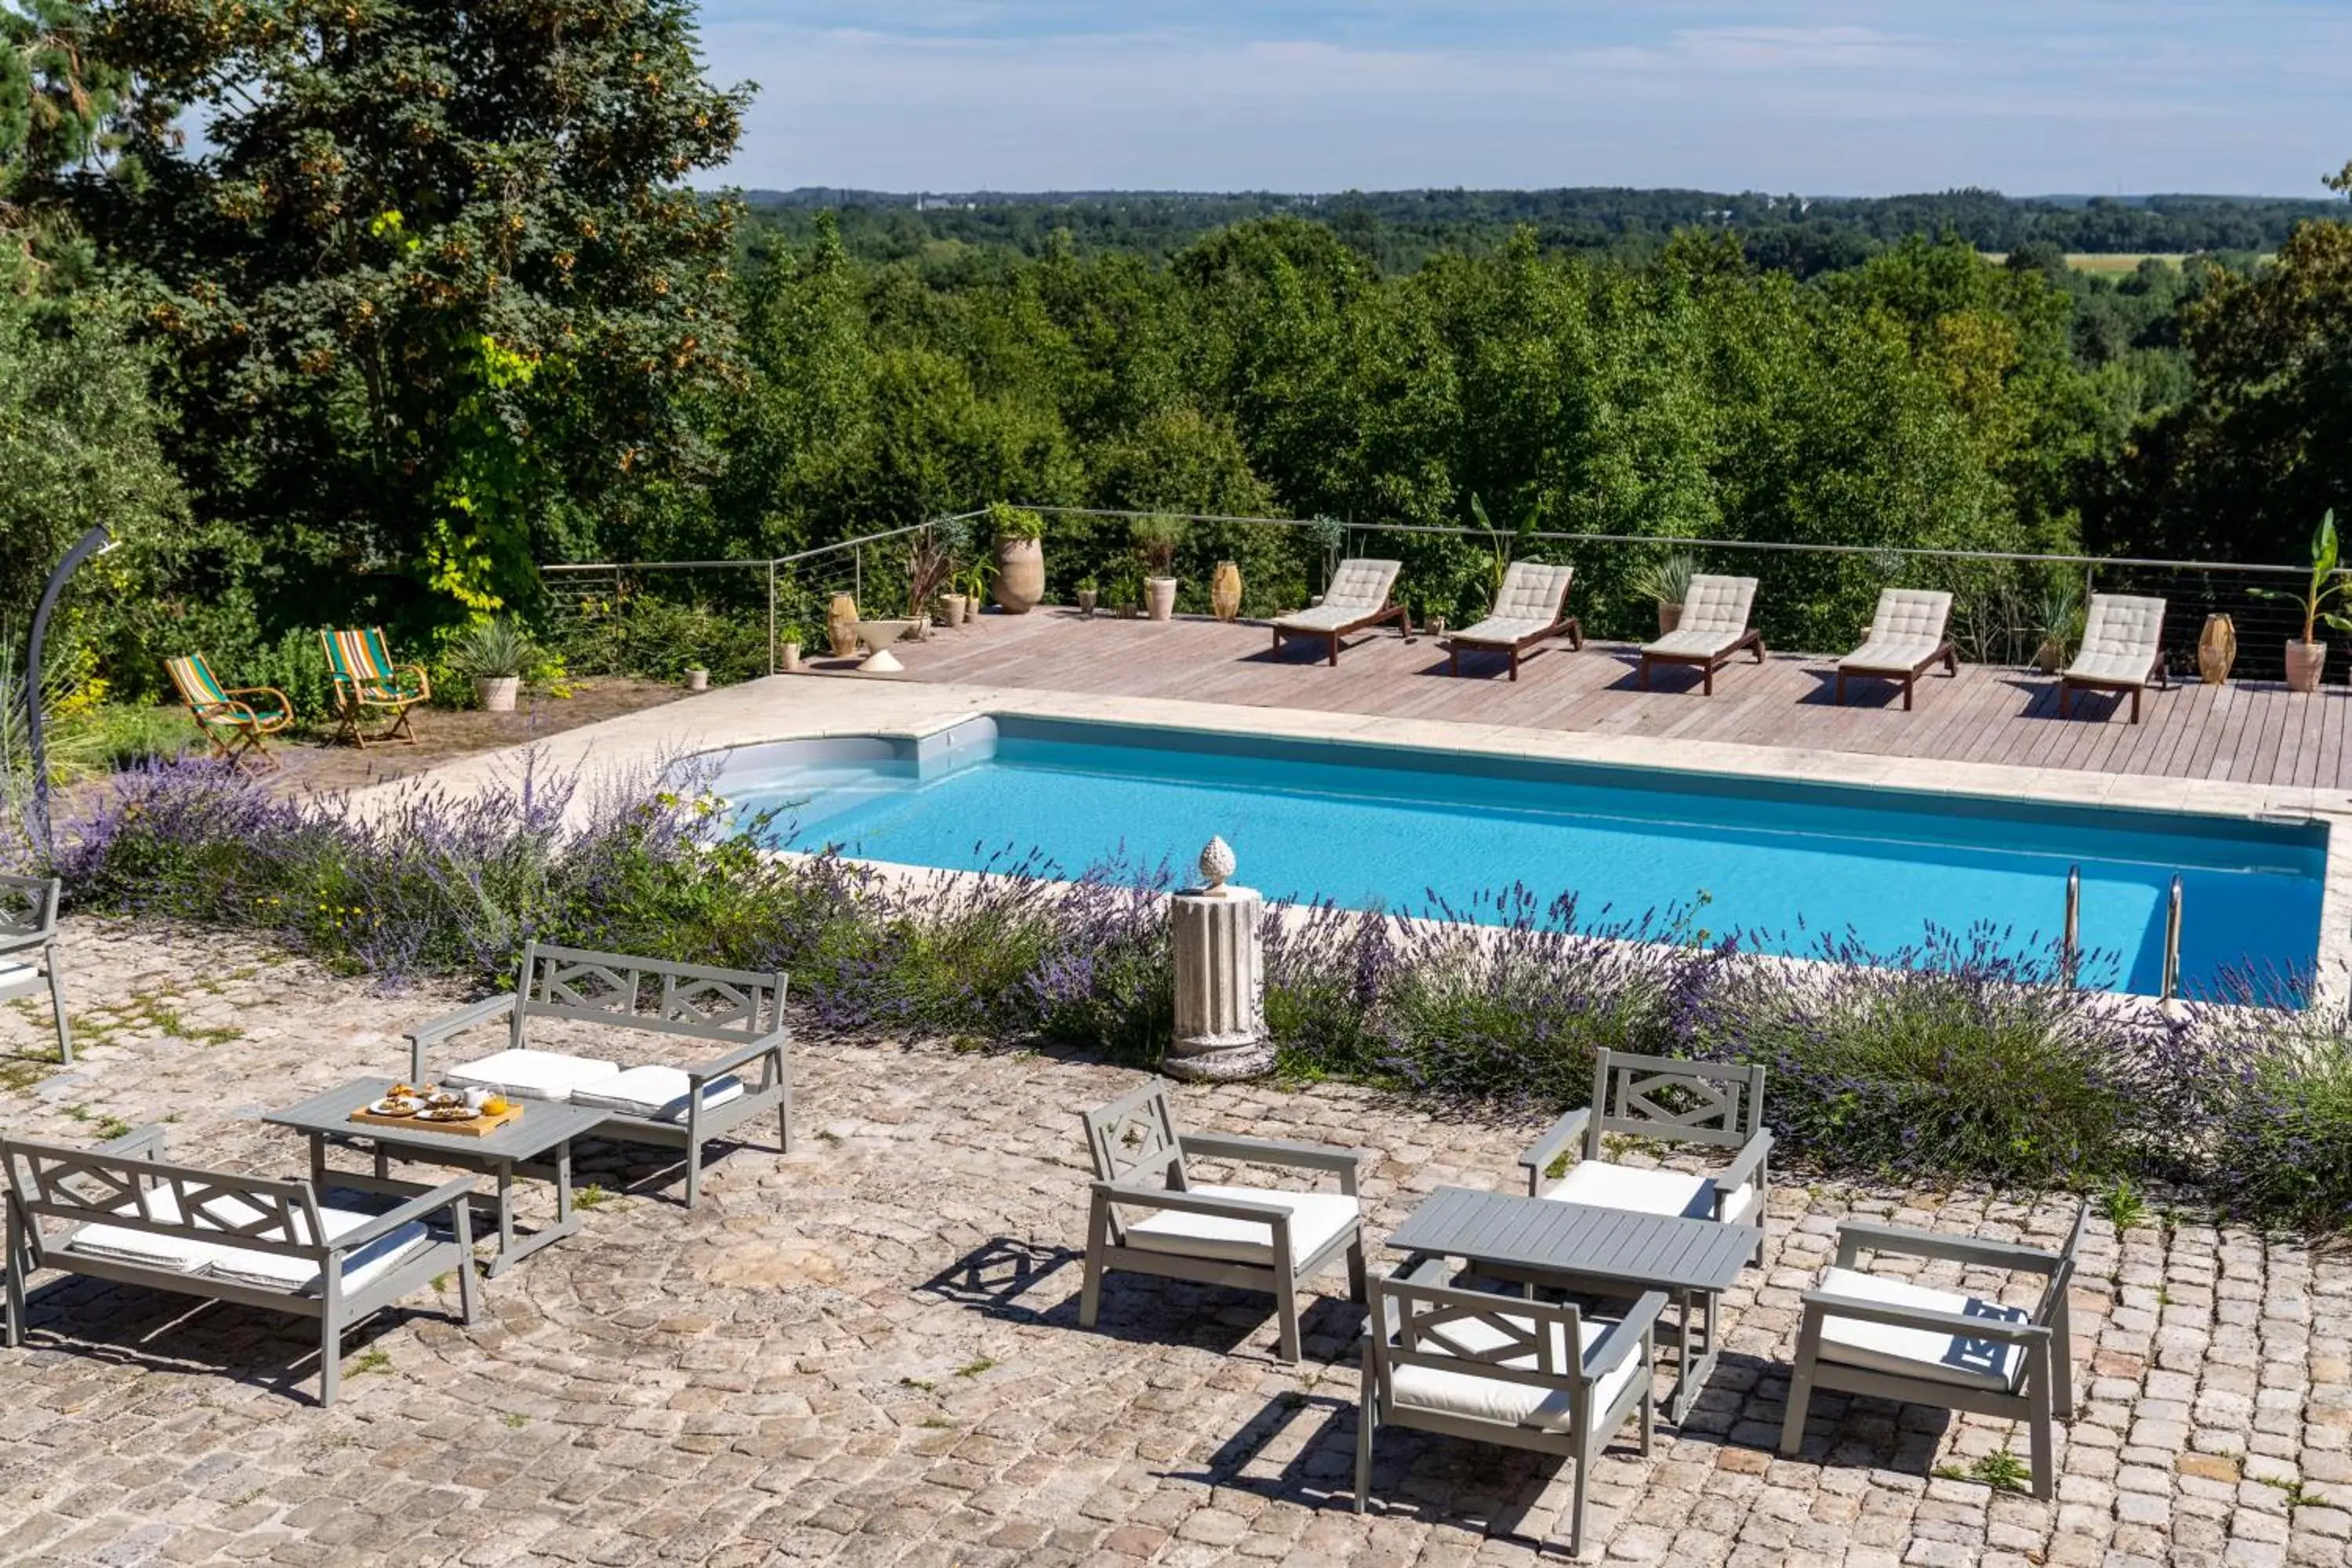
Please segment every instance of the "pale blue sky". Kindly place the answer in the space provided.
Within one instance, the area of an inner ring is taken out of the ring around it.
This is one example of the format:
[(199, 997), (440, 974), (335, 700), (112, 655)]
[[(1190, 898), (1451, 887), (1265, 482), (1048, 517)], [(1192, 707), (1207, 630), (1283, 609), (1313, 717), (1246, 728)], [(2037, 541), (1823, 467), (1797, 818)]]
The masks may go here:
[(2352, 0), (1792, 0), (1750, 5), (1675, 0), (701, 0), (705, 43), (714, 77), (761, 85), (730, 181), (758, 186), (836, 185), (898, 190), (1138, 188), (1323, 190), (1426, 186), (1671, 185), (1875, 195), (1979, 184), (2019, 193), (2186, 190), (2319, 195), (2318, 178), (2352, 157)]

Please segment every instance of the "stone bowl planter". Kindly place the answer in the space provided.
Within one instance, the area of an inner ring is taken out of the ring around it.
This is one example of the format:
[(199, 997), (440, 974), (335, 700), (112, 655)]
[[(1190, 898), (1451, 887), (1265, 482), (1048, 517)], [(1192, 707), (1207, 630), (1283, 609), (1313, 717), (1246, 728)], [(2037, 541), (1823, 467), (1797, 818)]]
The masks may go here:
[(519, 677), (498, 677), (494, 678), (478, 678), (474, 682), (478, 706), (486, 712), (511, 712), (515, 710), (520, 681)]
[(2307, 643), (2291, 639), (2285, 643), (2285, 671), (2286, 684), (2291, 691), (2307, 694), (2317, 691), (2324, 671), (2328, 645), (2323, 642)]
[(1171, 619), (1178, 588), (1178, 580), (1171, 577), (1148, 578), (1145, 584), (1149, 618), (1156, 622), (1165, 622)]
[(995, 540), (993, 549), (996, 573), (992, 585), (992, 599), (1005, 614), (1025, 614), (1043, 598), (1045, 577), (1042, 541), (1032, 539), (1001, 539)]

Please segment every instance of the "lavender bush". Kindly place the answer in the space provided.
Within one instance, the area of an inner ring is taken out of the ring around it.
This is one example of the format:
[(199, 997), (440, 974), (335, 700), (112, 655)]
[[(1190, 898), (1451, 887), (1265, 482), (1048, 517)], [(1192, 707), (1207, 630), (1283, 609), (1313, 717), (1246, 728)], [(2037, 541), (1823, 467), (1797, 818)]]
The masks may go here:
[(2340, 1011), (2292, 1012), (2263, 1009), (2213, 1016), (2207, 1026), (2216, 1037), (2204, 1079), (2209, 1127), (2207, 1181), (2227, 1206), (2247, 1215), (2276, 1218), (2322, 1230), (2352, 1226), (2352, 1022)]

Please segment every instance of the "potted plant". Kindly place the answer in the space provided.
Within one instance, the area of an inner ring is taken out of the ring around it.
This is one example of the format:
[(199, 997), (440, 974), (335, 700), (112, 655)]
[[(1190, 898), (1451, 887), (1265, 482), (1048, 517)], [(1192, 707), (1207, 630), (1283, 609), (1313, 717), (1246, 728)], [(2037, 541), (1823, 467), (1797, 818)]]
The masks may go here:
[(908, 606), (909, 616), (922, 616), (935, 598), (941, 602), (943, 623), (950, 626), (961, 625), (963, 610), (961, 595), (951, 595), (957, 601), (950, 605), (944, 591), (951, 586), (954, 563), (950, 547), (937, 529), (928, 528), (913, 535), (906, 548), (904, 563), (908, 587)]
[(1025, 614), (1044, 597), (1045, 572), (1042, 544), (1045, 519), (1037, 512), (998, 502), (990, 507), (989, 517), (993, 541), (994, 599), (1000, 609), (1008, 614)]
[(961, 626), (978, 626), (982, 606), (988, 600), (994, 566), (990, 558), (972, 558), (950, 576), (950, 583), (963, 601), (964, 613)]
[(1094, 613), (1098, 598), (1098, 586), (1097, 578), (1090, 574), (1079, 579), (1075, 586), (1075, 595), (1077, 606), (1083, 616), (1090, 618)]
[(1657, 606), (1657, 623), (1661, 637), (1675, 631), (1696, 567), (1696, 559), (1689, 554), (1677, 552), (1664, 557), (1638, 570), (1632, 583), (1637, 595), (1652, 598)]
[(1117, 615), (1120, 619), (1132, 619), (1139, 614), (1143, 587), (1139, 574), (1131, 570), (1121, 574), (1113, 583), (1111, 592)]
[(685, 689), (690, 692), (701, 692), (709, 689), (709, 671), (707, 667), (696, 666), (688, 668), (684, 673)]
[(803, 649), (805, 645), (807, 634), (797, 623), (784, 625), (779, 628), (780, 648), (779, 669), (786, 673), (799, 673), (803, 668)]
[(1424, 606), (1422, 623), (1428, 635), (1433, 637), (1443, 638), (1445, 634), (1448, 622), (1447, 616), (1442, 611)]
[(2042, 591), (2037, 616), (2038, 642), (2033, 660), (2034, 668), (2042, 674), (2054, 674), (2063, 668), (2081, 630), (2083, 605), (2080, 589), (2071, 576), (2053, 579)]
[(1174, 557), (1184, 538), (1187, 525), (1180, 517), (1153, 515), (1136, 519), (1130, 526), (1130, 542), (1145, 568), (1143, 584), (1150, 620), (1164, 622), (1171, 618), (1178, 585), (1172, 572)]
[(2290, 690), (2303, 694), (2316, 691), (2324, 672), (2327, 646), (2314, 637), (2318, 623), (2352, 634), (2352, 619), (2328, 606), (2352, 596), (2352, 573), (2338, 567), (2339, 542), (2331, 508), (2324, 516), (2314, 537), (2311, 552), (2311, 574), (2306, 591), (2300, 595), (2260, 589), (2249, 590), (2260, 597), (2301, 603), (2305, 616), (2301, 639), (2290, 639), (2285, 646), (2285, 676)]
[(515, 710), (521, 677), (537, 654), (530, 638), (513, 620), (504, 617), (474, 623), (459, 634), (453, 648), (453, 661), (461, 674), (472, 679), (478, 705), (488, 712), (510, 712)]

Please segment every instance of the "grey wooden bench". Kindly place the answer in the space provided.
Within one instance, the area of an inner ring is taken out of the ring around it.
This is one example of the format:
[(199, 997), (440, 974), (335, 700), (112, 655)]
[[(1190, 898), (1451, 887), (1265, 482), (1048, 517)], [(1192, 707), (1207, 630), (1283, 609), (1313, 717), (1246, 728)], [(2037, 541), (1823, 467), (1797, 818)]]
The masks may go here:
[(26, 1324), (26, 1289), (31, 1275), (46, 1268), (314, 1318), (320, 1323), (320, 1404), (331, 1405), (339, 1390), (341, 1331), (451, 1273), (458, 1279), (464, 1323), (476, 1322), (479, 1308), (467, 1210), (473, 1181), (457, 1179), (378, 1214), (322, 1205), (311, 1184), (166, 1163), (164, 1128), (152, 1125), (91, 1150), (0, 1138), (0, 1161), (6, 1168), (5, 1345), (20, 1347)]
[[(410, 1035), (412, 1080), (427, 1082), (426, 1050), (472, 1028), (504, 1019), (509, 1035), (507, 1050), (439, 1070), (436, 1080), (444, 1085), (495, 1087), (511, 1095), (604, 1110), (594, 1137), (685, 1151), (688, 1206), (698, 1202), (703, 1145), (772, 1110), (777, 1116), (781, 1150), (791, 1152), (792, 1100), (788, 1029), (783, 1021), (786, 975), (711, 968), (532, 942), (525, 948), (517, 993), (488, 999), (433, 1021)], [(529, 1023), (533, 1018), (565, 1019), (726, 1045), (727, 1048), (692, 1067), (628, 1067), (603, 1059), (534, 1049), (528, 1045)], [(761, 1071), (753, 1083), (741, 1076), (756, 1064)]]
[(72, 1064), (71, 1037), (58, 947), (58, 921), (60, 884), (57, 879), (0, 875), (0, 1002), (34, 994), (46, 987), (51, 1003), (61, 1063)]

